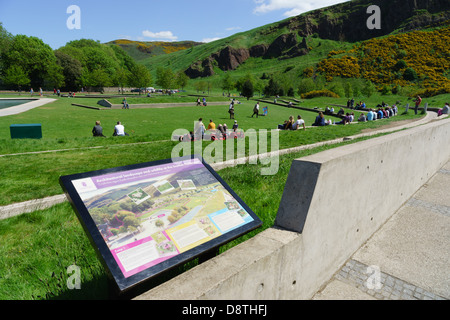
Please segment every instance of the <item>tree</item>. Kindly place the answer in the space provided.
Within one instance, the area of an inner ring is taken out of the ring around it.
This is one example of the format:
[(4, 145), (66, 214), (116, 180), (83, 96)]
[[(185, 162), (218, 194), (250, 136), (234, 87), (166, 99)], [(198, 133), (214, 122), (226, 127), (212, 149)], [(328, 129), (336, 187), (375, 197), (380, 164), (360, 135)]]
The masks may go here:
[(374, 92), (375, 94), (376, 89), (375, 85), (369, 80), (366, 80), (361, 91), (363, 95), (367, 96), (365, 97), (370, 97)]
[(31, 82), (28, 76), (23, 69), (19, 66), (14, 65), (7, 69), (3, 78), (4, 83), (7, 84), (14, 85), (18, 87), (19, 90), (22, 85), (27, 85)]
[(8, 52), (3, 55), (1, 59), (4, 59), (5, 67), (9, 68), (12, 66), (19, 66), (29, 77), (32, 86), (41, 86), (48, 75), (49, 70), (55, 69), (56, 58), (52, 49), (40, 39), (35, 37), (30, 37), (23, 35), (15, 35), (10, 44)]
[(248, 101), (252, 96), (253, 98), (254, 93), (254, 89), (253, 84), (250, 80), (246, 80), (244, 84), (243, 83), (242, 92), (242, 96), (246, 97)]
[(235, 86), (235, 84), (232, 78), (230, 73), (227, 73), (223, 78), (221, 82), (221, 88), (226, 91), (230, 94), (230, 90), (232, 90)]
[(353, 96), (353, 89), (351, 83), (350, 83), (347, 81), (343, 84), (345, 95), (348, 99), (349, 98)]
[(130, 75), (129, 81), (129, 85), (139, 88), (144, 88), (152, 85), (152, 79), (151, 75), (149, 71), (144, 65), (138, 64), (132, 68)]
[(9, 51), (13, 36), (3, 28), (1, 21), (0, 24), (0, 76), (2, 75), (3, 71), (3, 64), (5, 60), (5, 56), (8, 51)]
[(86, 85), (90, 87), (94, 87), (99, 88), (103, 93), (103, 87), (107, 87), (112, 85), (112, 82), (108, 73), (102, 69), (100, 68), (88, 73), (86, 80)]
[(264, 92), (265, 95), (268, 96), (272, 96), (281, 95), (282, 88), (281, 87), (277, 80), (276, 80), (272, 78), (269, 80), (269, 84), (265, 87)]
[(83, 68), (81, 62), (77, 59), (61, 50), (56, 50), (55, 53), (57, 60), (58, 65), (61, 66), (64, 78), (65, 88), (70, 91), (77, 91), (82, 84), (81, 82), (81, 78), (83, 74)]
[(129, 229), (130, 232), (135, 232), (133, 231), (136, 230), (131, 228), (136, 228), (140, 226), (140, 222), (139, 221), (136, 217), (128, 216), (123, 219), (123, 226), (128, 229)]
[(198, 93), (200, 91), (204, 92), (206, 88), (207, 90), (208, 84), (206, 81), (199, 81), (195, 83), (194, 86)]
[(158, 67), (157, 70), (157, 75), (156, 84), (160, 86), (163, 89), (170, 89), (174, 86), (175, 82), (175, 77), (173, 72), (172, 69), (168, 68)]
[(299, 95), (301, 95), (308, 92), (316, 90), (316, 87), (313, 79), (309, 78), (305, 78), (307, 79), (301, 79), (299, 84), (298, 91)]
[(408, 81), (413, 81), (417, 80), (418, 76), (416, 71), (412, 68), (411, 67), (407, 68), (403, 74), (403, 78)]
[(124, 68), (122, 67), (116, 71), (115, 80), (114, 78), (114, 83), (120, 87), (121, 89), (122, 95), (123, 93), (123, 87), (127, 85), (129, 82), (130, 77), (131, 73), (127, 70)]
[(190, 78), (183, 72), (179, 72), (176, 77), (176, 82), (178, 86), (182, 89), (187, 85)]
[(55, 64), (50, 67), (48, 71), (48, 75), (46, 78), (46, 82), (50, 87), (57, 88), (63, 87), (65, 84), (64, 78), (63, 69), (60, 65), (56, 64)]

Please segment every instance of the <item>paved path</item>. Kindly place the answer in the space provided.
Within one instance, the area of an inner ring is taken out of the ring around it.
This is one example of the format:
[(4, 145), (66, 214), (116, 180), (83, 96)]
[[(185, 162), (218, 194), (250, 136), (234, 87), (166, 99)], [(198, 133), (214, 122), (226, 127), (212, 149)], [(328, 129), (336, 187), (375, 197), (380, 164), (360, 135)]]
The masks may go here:
[(317, 293), (312, 299), (317, 300), (368, 300), (372, 299), (385, 300), (450, 300), (450, 199), (449, 195), (450, 185), (450, 161), (439, 171), (363, 245), (335, 275), (323, 290)]

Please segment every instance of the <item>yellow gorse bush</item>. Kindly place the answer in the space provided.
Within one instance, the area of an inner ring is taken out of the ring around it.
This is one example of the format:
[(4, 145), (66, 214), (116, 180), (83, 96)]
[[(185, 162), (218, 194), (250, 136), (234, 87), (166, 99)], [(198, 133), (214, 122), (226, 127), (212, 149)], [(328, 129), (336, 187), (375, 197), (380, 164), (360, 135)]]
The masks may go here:
[(331, 51), (326, 59), (320, 61), (317, 67), (317, 71), (323, 73), (329, 82), (334, 77), (357, 78), (361, 77), (371, 81), (380, 89), (386, 86), (396, 86), (405, 87), (413, 85), (428, 94), (435, 92), (450, 92), (450, 81), (448, 77), (450, 68), (450, 26), (431, 31), (417, 31), (368, 40), (357, 44), (340, 58), (334, 57), (344, 51)]

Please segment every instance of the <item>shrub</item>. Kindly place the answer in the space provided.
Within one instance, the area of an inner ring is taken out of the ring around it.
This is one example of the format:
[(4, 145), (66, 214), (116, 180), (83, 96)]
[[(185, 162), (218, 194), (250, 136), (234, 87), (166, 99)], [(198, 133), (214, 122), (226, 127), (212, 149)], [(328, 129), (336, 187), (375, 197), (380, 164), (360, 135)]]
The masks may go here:
[(408, 81), (414, 81), (418, 79), (417, 73), (413, 68), (409, 67), (410, 68), (407, 68), (403, 74), (403, 78)]
[(325, 89), (323, 90), (319, 90), (311, 91), (307, 93), (301, 95), (301, 98), (304, 99), (310, 99), (318, 97), (325, 97), (340, 98), (340, 96), (329, 90)]
[(422, 97), (423, 98), (427, 98), (432, 97), (437, 95), (450, 93), (450, 86), (443, 86), (445, 87), (433, 88), (429, 88), (414, 92), (414, 93), (409, 96), (414, 97), (415, 97), (418, 95)]

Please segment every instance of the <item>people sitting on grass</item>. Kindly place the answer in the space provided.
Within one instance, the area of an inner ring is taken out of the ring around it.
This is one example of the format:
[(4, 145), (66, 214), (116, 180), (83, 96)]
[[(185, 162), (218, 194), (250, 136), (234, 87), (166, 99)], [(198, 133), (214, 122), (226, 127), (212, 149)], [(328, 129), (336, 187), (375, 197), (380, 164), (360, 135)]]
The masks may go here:
[(358, 119), (358, 122), (366, 122), (367, 120), (366, 115), (363, 113), (361, 113)]
[(350, 123), (350, 114), (348, 113), (347, 112), (345, 116), (344, 116), (340, 122), (337, 122), (334, 124), (339, 125), (346, 125)]
[(101, 125), (100, 121), (96, 121), (95, 125), (92, 130), (93, 136), (96, 137), (106, 137), (103, 134), (103, 129)]
[(216, 126), (212, 119), (210, 119), (209, 126), (208, 124), (207, 130), (215, 130), (216, 128)]
[(447, 114), (447, 116), (450, 112), (450, 106), (448, 102), (446, 103), (445, 103), (444, 107), (438, 110), (438, 116), (444, 115)]
[(340, 109), (337, 114), (338, 117), (343, 116), (344, 116), (345, 112), (343, 108), (340, 108)]
[(312, 126), (325, 126), (329, 124), (329, 123), (325, 121), (324, 114), (321, 112), (319, 112), (319, 114), (316, 118), (314, 124), (313, 122)]
[(235, 132), (236, 132), (238, 128), (238, 124), (237, 120), (235, 120), (232, 128), (234, 133)]
[(194, 129), (195, 139), (202, 139), (204, 135), (205, 131), (205, 127), (202, 121), (202, 118), (199, 118), (195, 125)]
[(303, 126), (303, 130), (306, 130), (305, 122), (302, 118), (301, 115), (298, 115), (297, 119), (292, 126), (292, 130), (299, 130), (301, 126), (302, 128)]
[(369, 109), (368, 113), (367, 114), (367, 121), (373, 121), (374, 119), (374, 114), (372, 109)]
[(347, 113), (347, 114), (349, 118), (349, 123), (353, 122), (354, 120), (354, 112), (350, 112), (352, 113)]
[(114, 129), (113, 136), (128, 136), (130, 135), (126, 133), (125, 130), (124, 126), (122, 125), (120, 121), (118, 121)]
[(377, 119), (383, 119), (383, 113), (380, 107), (377, 112)]
[(293, 125), (295, 121), (294, 122), (294, 117), (291, 115), (289, 118), (289, 120), (285, 120), (283, 124), (279, 124), (278, 127), (278, 129), (283, 130), (292, 130)]

